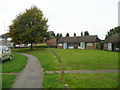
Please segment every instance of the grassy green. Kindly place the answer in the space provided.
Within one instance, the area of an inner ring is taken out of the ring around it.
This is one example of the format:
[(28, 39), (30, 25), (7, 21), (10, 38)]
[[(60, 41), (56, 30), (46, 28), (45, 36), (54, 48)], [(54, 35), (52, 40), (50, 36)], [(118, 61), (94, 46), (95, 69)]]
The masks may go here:
[[(72, 70), (89, 69), (117, 69), (118, 67), (118, 53), (114, 52), (103, 51), (97, 50), (78, 50), (72, 49), (74, 50), (62, 49), (49, 49), (55, 51), (61, 58), (63, 65), (64, 66), (66, 70)], [(44, 75), (43, 86), (45, 88), (63, 88), (64, 86), (64, 84), (68, 84), (70, 88), (116, 88), (118, 84), (117, 79), (118, 81), (118, 74), (114, 73), (94, 73), (85, 74), (87, 73), (82, 73), (80, 74), (65, 74), (65, 81), (64, 83), (60, 82), (60, 74), (46, 74)], [(60, 70), (59, 65), (59, 63), (55, 56), (46, 48), (47, 49), (42, 49), (36, 48), (38, 49), (31, 50), (28, 48), (20, 49), (21, 48), (17, 49), (12, 49), (13, 51), (18, 52), (27, 53), (36, 56), (40, 61), (44, 70)]]
[[(25, 66), (27, 62), (27, 57), (23, 55), (17, 54), (13, 54), (12, 53), (13, 57), (11, 61), (5, 61), (1, 64), (2, 66), (2, 73), (14, 73), (21, 72)], [(11, 88), (13, 83), (14, 83), (14, 81), (16, 77), (16, 75), (11, 75), (13, 74), (9, 75), (2, 75), (2, 88)]]
[(53, 50), (57, 53), (58, 53), (59, 56), (61, 56), (61, 59), (66, 70), (72, 70), (87, 69), (118, 69), (118, 53), (114, 52), (105, 51), (97, 50), (84, 50), (66, 49), (62, 50), (64, 49), (51, 49)]
[(39, 59), (42, 66), (44, 70), (60, 70), (59, 67), (59, 63), (55, 56), (49, 51), (48, 50), (48, 49), (43, 48), (39, 48), (32, 50), (28, 49), (30, 48), (25, 48), (21, 49), (17, 48), (19, 49), (12, 49), (12, 51), (17, 52), (27, 53), (35, 56)]
[(20, 72), (25, 66), (27, 62), (27, 57), (23, 55), (17, 54), (13, 54), (12, 53), (13, 57), (11, 61), (6, 61), (2, 63), (2, 73), (8, 73), (12, 72), (13, 73)]
[(2, 88), (11, 88), (13, 83), (14, 83), (14, 81), (16, 77), (16, 75), (2, 75)]
[(90, 74), (86, 73), (88, 74), (84, 73), (80, 73), (82, 74), (65, 74), (65, 81), (63, 84), (60, 79), (61, 75), (59, 74), (46, 74), (44, 75), (43, 86), (45, 88), (64, 88), (64, 85), (67, 84), (68, 84), (69, 88), (117, 88), (118, 84), (117, 79), (118, 81), (118, 74), (116, 73), (88, 73)]
[[(61, 58), (63, 65), (64, 66), (66, 70), (72, 70), (89, 69), (118, 69), (118, 53), (114, 52), (105, 51), (97, 50), (84, 50), (68, 49), (50, 49), (56, 52)], [(47, 50), (49, 49), (38, 49), (30, 50), (29, 48), (26, 48), (22, 49), (13, 49), (13, 51), (20, 52), (28, 53), (33, 55), (37, 57), (40, 61), (42, 65), (42, 67), (46, 70), (59, 70), (59, 63), (55, 56), (49, 51)]]

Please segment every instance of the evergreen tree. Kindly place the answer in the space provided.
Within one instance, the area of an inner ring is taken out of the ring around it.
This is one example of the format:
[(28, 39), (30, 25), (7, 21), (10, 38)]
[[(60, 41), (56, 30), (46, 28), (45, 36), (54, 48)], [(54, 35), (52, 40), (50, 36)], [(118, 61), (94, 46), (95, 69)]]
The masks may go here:
[(84, 34), (84, 36), (89, 36), (89, 32), (87, 31), (85, 31)]
[(59, 36), (62, 37), (63, 37), (62, 34), (61, 32)]
[(69, 32), (68, 34), (67, 32), (66, 37), (70, 37)]
[(76, 35), (76, 33), (74, 33), (74, 38)]
[(81, 32), (81, 36), (83, 36), (83, 32)]

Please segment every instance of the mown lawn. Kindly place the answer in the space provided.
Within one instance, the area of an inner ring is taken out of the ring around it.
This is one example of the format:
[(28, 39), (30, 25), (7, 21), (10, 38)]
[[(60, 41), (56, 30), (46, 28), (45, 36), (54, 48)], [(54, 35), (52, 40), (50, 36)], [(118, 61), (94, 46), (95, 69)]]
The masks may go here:
[[(11, 61), (5, 61), (1, 64), (2, 66), (2, 73), (17, 73), (22, 71), (25, 66), (27, 62), (27, 57), (23, 55), (17, 54), (13, 54), (12, 53), (13, 57)], [(11, 88), (13, 83), (14, 83), (14, 81), (16, 77), (16, 75), (11, 75), (13, 74), (7, 75), (3, 74), (2, 77), (2, 88)]]
[[(117, 52), (113, 52), (97, 50), (84, 50), (68, 49), (49, 49), (52, 50), (58, 54), (61, 58), (63, 65), (65, 68), (65, 70), (72, 70), (89, 69), (118, 69), (118, 54)], [(31, 50), (28, 48), (26, 49), (13, 49), (13, 51), (21, 52), (26, 53), (27, 53), (31, 54), (37, 57), (40, 61), (44, 70), (59, 70), (59, 63), (55, 56), (47, 49), (37, 49)]]
[[(50, 52), (49, 50), (52, 50), (58, 54), (61, 58), (63, 65), (65, 68), (65, 70), (72, 70), (89, 69), (118, 69), (118, 53), (114, 52), (103, 51), (97, 50), (80, 50), (56, 49), (51, 48), (53, 49), (48, 48), (44, 49), (38, 49), (30, 50), (29, 48), (26, 48), (22, 49), (13, 49), (13, 51), (18, 52), (27, 53), (36, 56), (40, 61), (44, 70), (60, 70), (59, 64), (58, 60), (57, 60), (55, 55)], [(82, 73), (80, 74), (65, 74), (65, 81), (64, 83), (60, 82), (60, 74), (44, 74), (43, 87), (46, 88), (63, 88), (64, 86), (64, 84), (68, 84), (70, 88), (116, 88), (118, 84), (117, 79), (118, 81), (118, 74), (116, 73), (96, 73)]]
[(39, 49), (39, 48), (32, 50), (28, 49), (30, 48), (25, 48), (21, 49), (17, 48), (19, 49), (12, 49), (12, 51), (16, 52), (27, 53), (35, 56), (39, 59), (42, 66), (44, 70), (60, 70), (59, 65), (59, 63), (55, 56), (49, 51), (47, 50), (49, 49), (43, 49), (45, 48)]
[(22, 71), (22, 70), (25, 66), (27, 62), (27, 57), (23, 55), (17, 54), (13, 54), (12, 53), (13, 57), (11, 61), (4, 61), (2, 64), (2, 73), (12, 73), (10, 72), (14, 73)]
[(73, 70), (88, 69), (118, 69), (118, 53), (116, 52), (103, 51), (99, 50), (76, 50), (74, 49), (70, 50), (66, 49), (62, 50), (64, 49), (51, 49), (53, 50), (60, 56), (64, 67), (65, 67), (66, 70)]
[(11, 88), (15, 80), (17, 75), (2, 75), (2, 88)]
[(43, 86), (45, 88), (64, 88), (64, 85), (67, 84), (68, 84), (69, 88), (117, 88), (118, 84), (117, 79), (118, 81), (118, 74), (116, 73), (86, 73), (88, 74), (84, 73), (80, 73), (82, 74), (65, 74), (65, 81), (63, 84), (60, 79), (61, 77), (61, 75), (59, 74), (46, 74), (44, 75)]

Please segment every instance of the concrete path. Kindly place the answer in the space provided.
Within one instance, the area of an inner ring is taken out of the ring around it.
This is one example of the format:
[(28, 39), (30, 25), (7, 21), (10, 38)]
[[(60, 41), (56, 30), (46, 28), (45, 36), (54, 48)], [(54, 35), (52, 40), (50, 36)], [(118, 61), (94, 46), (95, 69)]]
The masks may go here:
[[(118, 70), (65, 70), (65, 73), (120, 73)], [(61, 73), (61, 71), (45, 71), (45, 73), (53, 74), (56, 73)]]
[(33, 56), (28, 54), (19, 53), (17, 54), (21, 54), (24, 55), (28, 57), (28, 61), (26, 66), (22, 72), (20, 72), (16, 79), (14, 85), (13, 83), (13, 88), (42, 88), (42, 84), (43, 76), (42, 68), (39, 61), (36, 57)]

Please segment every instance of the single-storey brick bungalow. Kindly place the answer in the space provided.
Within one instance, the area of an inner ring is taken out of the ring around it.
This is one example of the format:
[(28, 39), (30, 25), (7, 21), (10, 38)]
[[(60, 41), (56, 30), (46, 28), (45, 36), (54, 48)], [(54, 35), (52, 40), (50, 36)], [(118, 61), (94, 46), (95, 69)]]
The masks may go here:
[(49, 41), (48, 39), (46, 43), (48, 46), (49, 47), (50, 47), (53, 48), (51, 47), (56, 48), (57, 46), (57, 39), (54, 37), (50, 37)]
[(58, 48), (71, 49), (96, 49), (97, 44), (99, 44), (100, 40), (97, 35), (91, 35), (89, 36), (82, 36), (68, 37), (62, 37), (62, 38), (58, 40)]
[(104, 50), (117, 51), (119, 51), (120, 49), (120, 34), (113, 34), (113, 35), (107, 38), (104, 42)]

